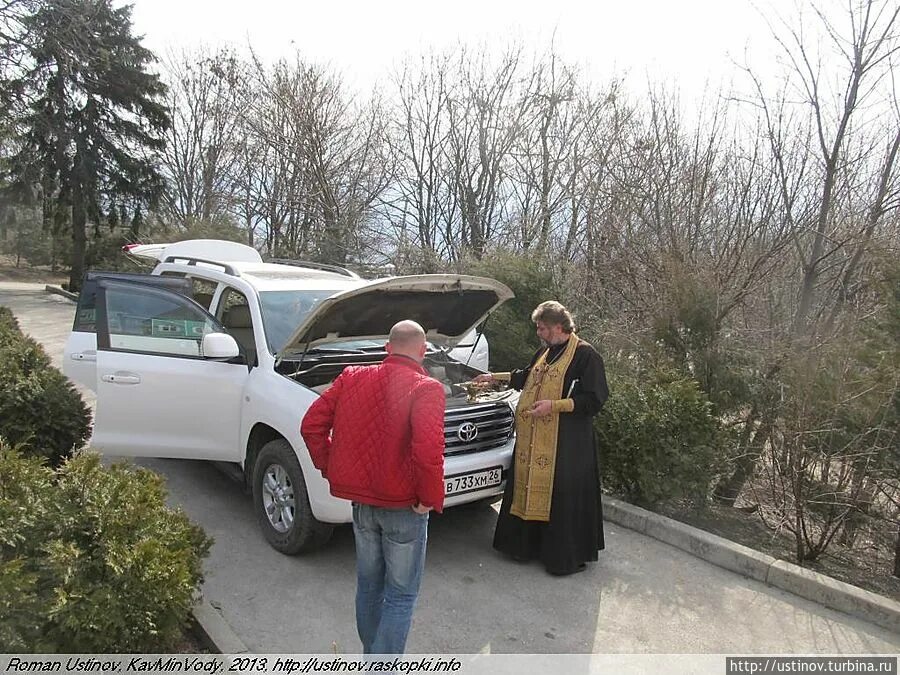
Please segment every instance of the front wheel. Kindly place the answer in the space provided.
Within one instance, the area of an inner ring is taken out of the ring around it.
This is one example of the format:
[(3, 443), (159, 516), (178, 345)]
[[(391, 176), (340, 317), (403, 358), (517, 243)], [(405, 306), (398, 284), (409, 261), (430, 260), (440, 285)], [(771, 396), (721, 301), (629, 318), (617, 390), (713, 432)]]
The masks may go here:
[(260, 451), (253, 470), (253, 496), (258, 522), (267, 540), (273, 548), (284, 554), (293, 555), (314, 550), (325, 544), (330, 537), (333, 527), (318, 521), (313, 516), (301, 467), (290, 444), (284, 438), (267, 442)]

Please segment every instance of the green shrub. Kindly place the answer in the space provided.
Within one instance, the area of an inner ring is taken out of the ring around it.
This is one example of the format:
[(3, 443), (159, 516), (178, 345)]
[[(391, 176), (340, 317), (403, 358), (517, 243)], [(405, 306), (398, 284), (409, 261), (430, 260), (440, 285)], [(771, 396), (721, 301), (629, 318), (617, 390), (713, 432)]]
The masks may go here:
[(549, 267), (539, 256), (504, 253), (493, 254), (467, 266), (466, 273), (493, 278), (507, 285), (516, 296), (502, 305), (486, 322), (485, 333), (490, 345), (490, 364), (492, 370), (503, 371), (526, 367), (535, 350), (540, 346), (530, 315), (537, 305), (546, 300), (559, 300), (558, 291), (555, 287)]
[(88, 241), (85, 254), (85, 268), (91, 270), (97, 269), (107, 271), (134, 271), (134, 263), (122, 253), (122, 247), (127, 244), (133, 243), (126, 234), (117, 230), (112, 232), (96, 233)]
[(611, 396), (596, 423), (600, 444), (604, 485), (633, 503), (648, 505), (680, 498), (697, 504), (706, 502), (711, 481), (722, 467), (722, 436), (710, 403), (694, 381), (666, 371), (656, 371), (612, 379), (610, 386)]
[(29, 458), (11, 449), (0, 438), (0, 652), (18, 652), (47, 651), (39, 649), (42, 624), (38, 566), (40, 542), (48, 536), (47, 524), (53, 522), (48, 496), (53, 495), (52, 472), (38, 458)]
[(202, 579), (201, 563), (213, 542), (179, 510), (168, 509), (162, 478), (151, 471), (122, 464), (104, 467), (95, 453), (80, 453), (55, 471), (36, 458), (26, 458), (17, 451), (0, 445), (0, 646), (6, 652), (163, 652), (172, 648), (186, 626), (196, 590)]
[(0, 306), (0, 346), (4, 345), (13, 340), (18, 340), (21, 335), (21, 331), (17, 321), (10, 309), (4, 306)]
[(65, 376), (51, 364), (49, 357), (37, 342), (19, 332), (15, 320), (6, 308), (0, 309), (0, 330), (0, 435), (13, 445), (21, 445), (24, 451), (46, 457), (53, 465), (57, 465), (75, 449), (80, 448), (90, 435), (91, 414), (78, 392)]
[(18, 205), (6, 207), (4, 217), (0, 216), (0, 230), (5, 224), (7, 236), (0, 239), (0, 251), (14, 256), (17, 268), (24, 259), (30, 265), (48, 265), (54, 262), (69, 259), (65, 249), (69, 248), (66, 234), (61, 232), (56, 236), (45, 229), (39, 210)]

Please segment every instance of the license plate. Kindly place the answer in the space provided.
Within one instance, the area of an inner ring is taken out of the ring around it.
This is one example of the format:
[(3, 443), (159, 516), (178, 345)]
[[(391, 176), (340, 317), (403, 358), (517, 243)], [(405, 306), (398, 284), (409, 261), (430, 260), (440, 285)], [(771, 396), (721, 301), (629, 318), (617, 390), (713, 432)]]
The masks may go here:
[(445, 477), (445, 496), (455, 495), (499, 485), (502, 479), (502, 471), (501, 467), (496, 467), (486, 470)]

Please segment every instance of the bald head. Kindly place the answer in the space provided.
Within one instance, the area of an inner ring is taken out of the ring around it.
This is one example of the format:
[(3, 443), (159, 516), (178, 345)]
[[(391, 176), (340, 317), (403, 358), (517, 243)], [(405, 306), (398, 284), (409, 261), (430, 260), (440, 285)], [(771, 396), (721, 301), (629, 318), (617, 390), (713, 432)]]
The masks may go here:
[(395, 324), (391, 329), (387, 348), (389, 353), (407, 356), (421, 362), (425, 352), (425, 332), (421, 325), (414, 321), (404, 320)]

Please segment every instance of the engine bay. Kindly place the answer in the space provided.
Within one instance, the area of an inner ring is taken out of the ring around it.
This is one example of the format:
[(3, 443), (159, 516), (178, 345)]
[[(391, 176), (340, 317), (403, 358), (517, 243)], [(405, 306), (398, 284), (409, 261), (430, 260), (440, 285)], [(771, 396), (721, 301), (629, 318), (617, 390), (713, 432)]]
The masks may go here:
[[(380, 363), (389, 355), (384, 350), (360, 352), (337, 350), (331, 351), (319, 350), (306, 355), (300, 360), (284, 360), (276, 366), (277, 372), (321, 393), (331, 384), (346, 367), (353, 365), (372, 365)], [(443, 384), (448, 405), (458, 405), (463, 403), (504, 401), (514, 394), (512, 390), (498, 390), (472, 386), (471, 382), (473, 378), (482, 373), (480, 370), (455, 360), (441, 350), (427, 353), (422, 365), (431, 376)]]

